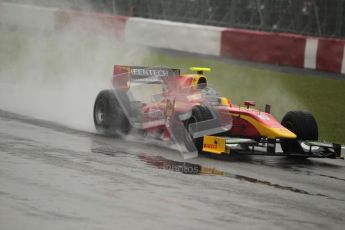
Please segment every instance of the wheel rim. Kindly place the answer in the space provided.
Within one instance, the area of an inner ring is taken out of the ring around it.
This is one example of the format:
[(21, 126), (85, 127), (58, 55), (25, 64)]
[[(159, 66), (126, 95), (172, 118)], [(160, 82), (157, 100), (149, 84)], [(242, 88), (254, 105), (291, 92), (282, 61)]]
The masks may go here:
[(103, 100), (99, 100), (96, 105), (95, 112), (95, 116), (96, 124), (102, 124), (104, 122), (105, 118), (105, 104)]

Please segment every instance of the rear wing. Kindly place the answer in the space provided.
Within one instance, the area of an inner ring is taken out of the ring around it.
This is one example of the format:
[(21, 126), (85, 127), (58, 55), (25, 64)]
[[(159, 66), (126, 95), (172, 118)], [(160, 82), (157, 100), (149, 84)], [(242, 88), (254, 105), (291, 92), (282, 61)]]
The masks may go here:
[(161, 83), (164, 78), (171, 77), (175, 77), (180, 75), (180, 69), (175, 69), (160, 67), (154, 67), (132, 66), (118, 65), (114, 65), (113, 75), (113, 79), (112, 81), (114, 88), (118, 88), (127, 89), (130, 87), (130, 83), (132, 82), (149, 84), (156, 83)]

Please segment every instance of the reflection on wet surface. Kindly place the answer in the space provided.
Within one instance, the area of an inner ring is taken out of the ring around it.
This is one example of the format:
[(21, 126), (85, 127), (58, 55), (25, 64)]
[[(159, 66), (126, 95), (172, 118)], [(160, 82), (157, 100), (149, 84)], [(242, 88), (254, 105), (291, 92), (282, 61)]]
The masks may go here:
[(224, 172), (213, 168), (204, 167), (200, 165), (184, 162), (180, 162), (166, 159), (166, 158), (159, 156), (151, 156), (143, 154), (139, 154), (138, 158), (143, 161), (147, 164), (156, 168), (166, 170), (183, 173), (184, 174), (190, 174), (197, 175), (201, 174), (216, 175), (224, 175)]
[(143, 161), (147, 164), (154, 167), (159, 169), (166, 170), (183, 173), (183, 174), (204, 175), (215, 175), (228, 177), (243, 181), (269, 186), (277, 189), (290, 191), (293, 192), (308, 195), (326, 197), (326, 198), (335, 199), (326, 195), (321, 194), (317, 193), (311, 193), (307, 191), (289, 186), (285, 186), (269, 182), (270, 181), (260, 180), (255, 178), (242, 175), (234, 174), (227, 172), (222, 171), (215, 168), (211, 168), (202, 166), (198, 164), (195, 164), (184, 162), (175, 161), (167, 159), (161, 156), (152, 156), (143, 154), (139, 154), (138, 158)]

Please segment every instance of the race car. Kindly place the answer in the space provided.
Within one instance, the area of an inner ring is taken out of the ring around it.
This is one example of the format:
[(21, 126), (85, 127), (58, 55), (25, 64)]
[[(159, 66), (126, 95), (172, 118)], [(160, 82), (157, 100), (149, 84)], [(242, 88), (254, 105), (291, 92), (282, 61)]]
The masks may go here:
[(266, 105), (265, 111), (254, 110), (255, 101), (245, 101), (242, 107), (233, 105), (229, 99), (221, 96), (208, 84), (206, 75), (203, 73), (210, 71), (210, 68), (200, 67), (191, 67), (192, 74), (181, 74), (179, 69), (170, 68), (115, 65), (113, 70), (112, 89), (101, 91), (96, 98), (93, 115), (95, 126), (98, 132), (108, 135), (117, 136), (123, 136), (135, 131), (152, 140), (157, 139), (178, 147), (184, 158), (194, 157), (201, 152), (216, 154), (228, 154), (233, 153), (271, 155), (297, 157), (318, 157), (341, 158), (342, 145), (315, 142), (318, 138), (318, 127), (315, 119), (311, 113), (303, 111), (291, 111), (284, 116), (281, 123), (270, 114), (270, 105)]

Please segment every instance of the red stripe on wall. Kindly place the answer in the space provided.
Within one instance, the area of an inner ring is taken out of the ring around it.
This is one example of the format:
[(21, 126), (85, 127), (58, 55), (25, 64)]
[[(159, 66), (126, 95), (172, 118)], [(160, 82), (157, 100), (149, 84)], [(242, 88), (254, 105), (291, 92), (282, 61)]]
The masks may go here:
[(78, 32), (85, 33), (91, 33), (99, 35), (111, 36), (115, 36), (119, 40), (123, 40), (125, 31), (126, 23), (128, 18), (123, 16), (118, 16), (103, 14), (86, 12), (82, 12), (65, 10), (57, 10), (55, 14), (55, 29), (62, 30), (66, 29)]
[(283, 65), (287, 65), (304, 68), (304, 57), (306, 38), (302, 36), (289, 34), (262, 32), (237, 29), (227, 29), (222, 32), (221, 41), (221, 56), (235, 58), (252, 61)]
[(328, 71), (340, 73), (341, 71), (342, 61), (344, 49), (345, 41), (343, 40), (331, 39), (323, 38), (319, 38), (319, 42), (317, 52), (317, 61), (316, 68), (319, 70), (324, 71)]

